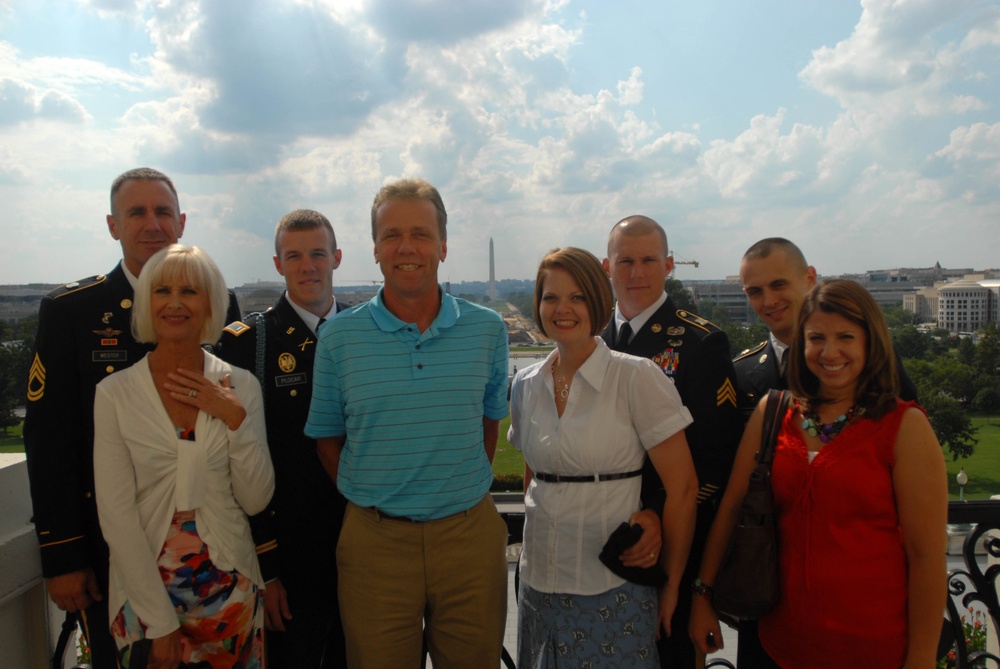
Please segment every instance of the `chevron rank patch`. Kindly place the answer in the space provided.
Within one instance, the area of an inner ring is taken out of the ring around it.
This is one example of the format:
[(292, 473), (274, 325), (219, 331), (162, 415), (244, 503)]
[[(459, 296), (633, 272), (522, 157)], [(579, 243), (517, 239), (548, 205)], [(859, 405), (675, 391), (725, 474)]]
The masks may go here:
[(726, 378), (724, 382), (717, 391), (717, 406), (720, 406), (726, 402), (730, 403), (735, 407), (737, 404), (737, 394), (733, 385), (730, 379)]
[(27, 389), (27, 399), (32, 402), (41, 400), (44, 394), (46, 370), (40, 359), (39, 355), (36, 353), (29, 371), (29, 375)]

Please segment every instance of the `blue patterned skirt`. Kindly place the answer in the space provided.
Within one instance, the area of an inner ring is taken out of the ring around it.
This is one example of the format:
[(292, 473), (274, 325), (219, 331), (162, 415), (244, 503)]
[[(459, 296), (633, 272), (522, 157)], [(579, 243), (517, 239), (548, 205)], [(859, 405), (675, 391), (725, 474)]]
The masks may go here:
[(518, 616), (518, 668), (523, 669), (660, 669), (655, 642), (658, 602), (657, 589), (628, 582), (604, 593), (590, 596), (539, 592), (521, 582), (520, 586)]

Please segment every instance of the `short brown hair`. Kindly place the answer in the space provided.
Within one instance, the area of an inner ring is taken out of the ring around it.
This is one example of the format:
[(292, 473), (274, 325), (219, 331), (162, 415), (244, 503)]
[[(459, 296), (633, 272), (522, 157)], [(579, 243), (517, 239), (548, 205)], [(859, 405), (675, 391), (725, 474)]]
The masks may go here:
[(304, 231), (323, 227), (330, 233), (331, 249), (334, 253), (337, 249), (336, 237), (332, 225), (326, 217), (317, 211), (306, 209), (298, 209), (283, 216), (276, 226), (274, 239), (275, 249), (275, 255), (280, 258), (281, 254), (279, 247), (279, 237), (282, 232)]
[(180, 213), (179, 208), (179, 198), (175, 187), (171, 179), (163, 173), (157, 170), (146, 167), (141, 167), (129, 170), (116, 177), (111, 186), (110, 193), (110, 200), (111, 212), (114, 217), (118, 219), (118, 215), (115, 209), (115, 204), (114, 199), (117, 192), (126, 181), (131, 180), (140, 180), (161, 181), (165, 183), (173, 194), (178, 207), (178, 214)]
[(876, 420), (894, 408), (900, 387), (895, 355), (887, 323), (881, 310), (868, 291), (858, 283), (848, 280), (826, 280), (812, 289), (802, 305), (794, 338), (791, 345), (788, 370), (789, 384), (796, 396), (804, 398), (814, 407), (831, 400), (819, 395), (819, 380), (808, 368), (805, 362), (805, 341), (804, 326), (809, 317), (817, 311), (839, 315), (859, 326), (866, 332), (866, 357), (864, 367), (858, 378), (855, 401), (865, 408), (865, 417)]
[(597, 335), (602, 331), (610, 318), (614, 305), (614, 301), (609, 279), (598, 259), (588, 251), (573, 246), (551, 250), (542, 260), (538, 269), (534, 294), (534, 318), (538, 329), (543, 335), (548, 336), (540, 316), (539, 308), (543, 292), (544, 279), (550, 269), (561, 269), (570, 274), (583, 293), (591, 324), (591, 335)]
[(376, 217), (379, 207), (387, 202), (395, 200), (420, 200), (429, 202), (434, 205), (437, 213), (437, 219), (441, 241), (445, 241), (447, 237), (447, 214), (440, 194), (436, 188), (428, 182), (422, 179), (402, 179), (383, 186), (375, 196), (371, 210), (371, 229), (373, 241), (377, 242)]
[(773, 252), (777, 250), (783, 251), (798, 264), (803, 271), (807, 268), (808, 264), (800, 248), (788, 239), (779, 237), (764, 238), (752, 245), (744, 254), (743, 260), (754, 260), (767, 258)]

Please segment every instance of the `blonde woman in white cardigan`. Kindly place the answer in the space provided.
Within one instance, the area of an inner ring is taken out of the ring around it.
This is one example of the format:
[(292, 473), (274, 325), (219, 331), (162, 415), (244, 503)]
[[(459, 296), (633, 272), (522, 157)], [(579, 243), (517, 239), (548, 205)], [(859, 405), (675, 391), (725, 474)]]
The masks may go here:
[(131, 367), (107, 378), (98, 385), (95, 400), (95, 483), (101, 526), (110, 550), (111, 577), (109, 608), (122, 669), (148, 652), (149, 669), (176, 669), (181, 663), (220, 668), (256, 669), (261, 666), (263, 615), (260, 596), (262, 581), (246, 516), (263, 511), (273, 492), (274, 477), (266, 443), (260, 385), (248, 371), (232, 367), (205, 351), (201, 344), (214, 343), (224, 324), (228, 294), (216, 264), (199, 248), (174, 245), (157, 252), (145, 265), (136, 289), (131, 323), (136, 340), (155, 343), (157, 348)]

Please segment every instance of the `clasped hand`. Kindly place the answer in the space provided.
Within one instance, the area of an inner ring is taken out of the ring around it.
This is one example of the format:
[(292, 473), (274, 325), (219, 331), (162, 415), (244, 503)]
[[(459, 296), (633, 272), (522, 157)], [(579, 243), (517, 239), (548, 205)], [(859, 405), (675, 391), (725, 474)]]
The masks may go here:
[(192, 406), (226, 423), (231, 431), (239, 428), (246, 416), (246, 412), (233, 390), (231, 384), (231, 374), (226, 374), (219, 383), (213, 383), (201, 374), (190, 370), (179, 369), (175, 372), (168, 373), (168, 381), (163, 385), (175, 400)]

